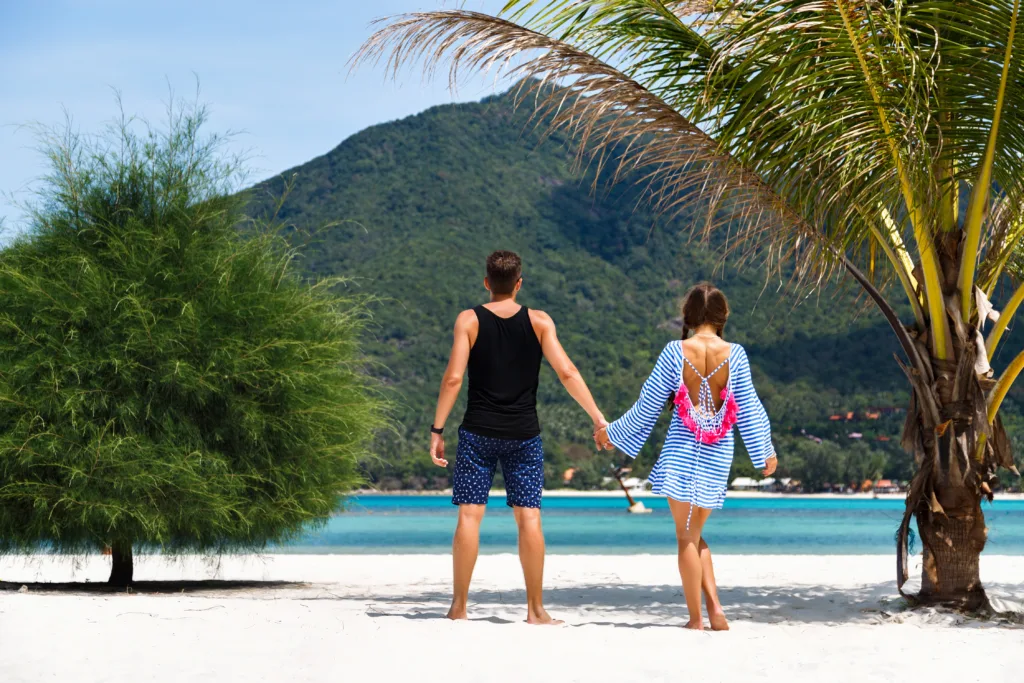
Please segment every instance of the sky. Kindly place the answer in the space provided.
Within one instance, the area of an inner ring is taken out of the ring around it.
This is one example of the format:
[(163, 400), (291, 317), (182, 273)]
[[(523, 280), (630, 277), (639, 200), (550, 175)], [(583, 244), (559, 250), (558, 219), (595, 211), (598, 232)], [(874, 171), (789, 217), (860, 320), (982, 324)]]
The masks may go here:
[(249, 153), (252, 180), (270, 177), (329, 151), (349, 136), (369, 126), (411, 115), (436, 104), (479, 99), (502, 88), (492, 77), (480, 76), (462, 83), (454, 95), (448, 91), (446, 78), (425, 84), (419, 69), (407, 69), (396, 82), (386, 78), (382, 67), (364, 66), (351, 76), (346, 62), (371, 32), (372, 20), (405, 12), (458, 7), (495, 14), (506, 0), (293, 0), (287, 3), (256, 0), (179, 0), (159, 3), (134, 0), (0, 0), (0, 181), (0, 213), (8, 236), (25, 223), (21, 204), (29, 200), (45, 168), (31, 126), (62, 126), (67, 111), (75, 131), (97, 133), (118, 114), (115, 92), (120, 92), (126, 112), (159, 124), (171, 95), (193, 100), (198, 80), (199, 100), (212, 110), (207, 132), (236, 131), (235, 151)]

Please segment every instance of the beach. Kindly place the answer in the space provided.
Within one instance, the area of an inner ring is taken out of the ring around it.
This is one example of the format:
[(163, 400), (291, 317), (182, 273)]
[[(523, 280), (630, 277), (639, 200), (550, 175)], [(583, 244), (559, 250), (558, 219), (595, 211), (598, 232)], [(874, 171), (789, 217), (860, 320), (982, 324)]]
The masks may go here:
[[(445, 555), (293, 555), (138, 558), (134, 591), (113, 593), (84, 584), (58, 590), (38, 582), (104, 582), (110, 558), (6, 557), (0, 561), (0, 679), (6, 683), (45, 681), (187, 681), (213, 678), (219, 681), (534, 681), (734, 681), (1017, 680), (1024, 647), (1024, 628), (1011, 619), (977, 620), (936, 610), (906, 611), (894, 588), (894, 556), (723, 555), (715, 559), (720, 589), (733, 630), (726, 633), (684, 631), (685, 609), (672, 556), (553, 555), (547, 560), (547, 605), (552, 614), (567, 621), (565, 627), (535, 627), (524, 624), (523, 593), (517, 557), (510, 554), (484, 555), (476, 567), (469, 622), (444, 621), (449, 596), (450, 558)], [(982, 576), (998, 608), (1021, 610), (1024, 556), (982, 555)], [(214, 579), (208, 584), (150, 584)]]

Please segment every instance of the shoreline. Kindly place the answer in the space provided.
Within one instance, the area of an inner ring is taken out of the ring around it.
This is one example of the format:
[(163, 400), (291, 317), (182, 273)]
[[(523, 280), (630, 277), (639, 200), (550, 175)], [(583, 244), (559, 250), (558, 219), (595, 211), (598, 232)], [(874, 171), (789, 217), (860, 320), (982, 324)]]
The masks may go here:
[[(752, 491), (737, 491), (729, 490), (726, 498), (761, 499), (824, 500), (905, 500), (906, 493), (887, 493), (883, 494), (861, 493), (842, 494), (838, 493), (803, 493), (799, 494)], [(624, 493), (620, 490), (583, 491), (568, 489), (543, 490), (543, 496), (550, 498), (625, 498)], [(370, 489), (361, 489), (345, 494), (349, 497), (384, 496), (406, 496), (447, 497), (452, 495), (451, 489), (428, 491), (382, 491)], [(1003, 493), (996, 492), (994, 500), (1024, 500), (1024, 493), (1009, 492)], [(647, 491), (630, 491), (630, 495), (636, 498), (663, 498), (664, 496)], [(506, 497), (506, 490), (496, 489), (489, 494), (493, 497)]]

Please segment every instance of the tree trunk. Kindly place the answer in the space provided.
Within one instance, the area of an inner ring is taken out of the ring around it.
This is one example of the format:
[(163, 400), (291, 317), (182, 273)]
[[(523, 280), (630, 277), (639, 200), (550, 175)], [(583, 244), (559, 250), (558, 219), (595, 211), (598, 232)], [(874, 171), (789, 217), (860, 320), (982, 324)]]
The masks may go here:
[[(911, 400), (902, 440), (903, 447), (913, 454), (918, 467), (907, 498), (905, 514), (898, 533), (897, 584), (901, 594), (919, 604), (946, 605), (974, 611), (988, 608), (989, 604), (979, 573), (980, 555), (986, 543), (986, 531), (981, 499), (990, 499), (997, 480), (996, 471), (1009, 457), (1009, 442), (999, 421), (988, 423), (986, 393), (990, 380), (975, 373), (976, 350), (974, 346), (957, 343), (958, 359), (950, 361), (933, 358), (925, 365), (906, 370), (912, 386)], [(907, 580), (909, 526), (912, 515), (916, 519), (923, 551), (922, 584), (917, 596), (903, 594), (903, 583)]]
[(983, 514), (978, 500), (972, 509), (961, 516), (928, 513), (916, 515), (923, 549), (922, 587), (918, 597), (921, 602), (928, 604), (943, 604), (973, 610), (983, 609), (989, 605), (980, 579), (979, 560), (986, 541), (986, 532)]
[[(902, 325), (898, 314), (872, 282), (843, 255), (843, 265), (873, 299), (896, 334), (907, 360), (897, 359), (911, 385), (910, 403), (901, 441), (902, 448), (912, 454), (918, 468), (908, 492), (904, 515), (897, 532), (897, 586), (902, 596), (921, 604), (952, 604), (970, 609), (990, 607), (979, 574), (980, 554), (985, 545), (986, 529), (980, 503), (983, 497), (991, 501), (999, 467), (1014, 468), (1011, 447), (1000, 419), (988, 416), (989, 394), (996, 384), (979, 358), (985, 359), (985, 346), (977, 343), (985, 322), (972, 315), (965, 320), (958, 292), (963, 253), (963, 232), (951, 230), (937, 233), (934, 246), (940, 267), (943, 315), (951, 335), (941, 354), (932, 338), (934, 330), (930, 320), (921, 320), (913, 330)], [(916, 517), (923, 549), (922, 589), (916, 597), (902, 591), (908, 576), (910, 522)]]
[(108, 580), (109, 585), (125, 587), (131, 584), (133, 579), (133, 564), (132, 547), (131, 543), (118, 541), (113, 543), (111, 547), (112, 567), (110, 576)]

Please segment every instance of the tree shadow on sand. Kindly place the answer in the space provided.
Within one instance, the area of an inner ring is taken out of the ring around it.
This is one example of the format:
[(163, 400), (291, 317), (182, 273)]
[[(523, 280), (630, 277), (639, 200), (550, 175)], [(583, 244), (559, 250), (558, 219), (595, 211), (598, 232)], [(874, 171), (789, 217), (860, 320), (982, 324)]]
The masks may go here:
[(285, 581), (198, 580), (196, 581), (141, 581), (132, 583), (129, 587), (111, 585), (104, 582), (37, 583), (0, 581), (0, 592), (19, 592), (24, 588), (30, 593), (93, 594), (110, 594), (130, 592), (136, 594), (180, 594), (198, 593), (203, 594), (274, 589), (295, 589), (305, 587), (309, 584)]
[[(720, 588), (720, 596), (730, 622), (829, 624), (874, 624), (892, 620), (908, 609), (905, 602), (894, 595), (892, 582), (851, 588), (838, 588), (834, 586), (736, 586)], [(554, 616), (561, 611), (575, 614), (571, 618), (573, 625), (599, 625), (628, 628), (669, 627), (676, 628), (686, 621), (686, 609), (681, 589), (673, 585), (656, 586), (627, 584), (607, 585), (594, 584), (574, 587), (559, 587), (545, 590), (545, 604)], [(442, 618), (451, 596), (447, 593), (434, 591), (400, 596), (375, 596), (367, 613), (372, 617), (399, 617), (413, 619)], [(525, 605), (525, 590), (504, 591), (483, 590), (471, 592), (471, 612), (480, 617), (490, 611), (502, 613)], [(1010, 595), (1020, 587), (993, 584), (988, 587), (991, 594)], [(415, 612), (403, 611), (398, 605), (415, 606)]]

